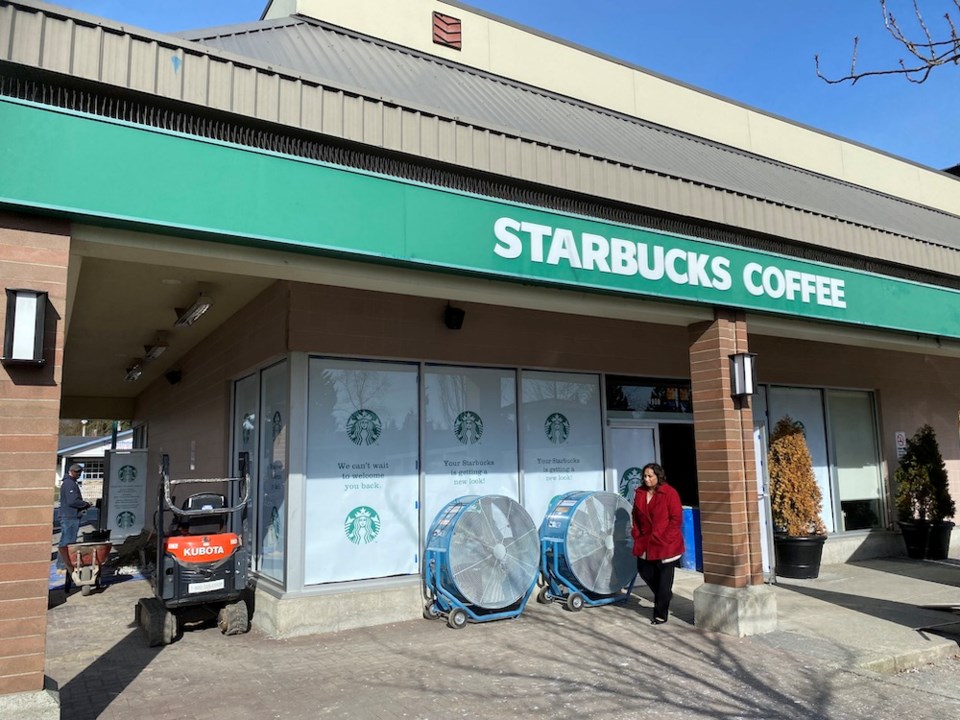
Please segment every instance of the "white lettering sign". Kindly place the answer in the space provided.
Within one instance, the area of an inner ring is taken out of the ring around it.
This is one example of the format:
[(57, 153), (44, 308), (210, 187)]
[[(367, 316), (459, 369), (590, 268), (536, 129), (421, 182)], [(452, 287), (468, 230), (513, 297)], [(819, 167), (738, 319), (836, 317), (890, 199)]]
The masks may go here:
[[(733, 277), (730, 270), (731, 262), (727, 257), (637, 242), (585, 232), (578, 235), (572, 230), (501, 217), (494, 224), (494, 254), (509, 260), (521, 259), (525, 255), (530, 262), (563, 265), (576, 269), (628, 276), (638, 275), (649, 281), (668, 281), (676, 285), (698, 286), (727, 292), (733, 288)], [(750, 294), (793, 303), (810, 304), (843, 309), (847, 307), (844, 281), (830, 276), (750, 262), (744, 266), (741, 279), (743, 288)]]

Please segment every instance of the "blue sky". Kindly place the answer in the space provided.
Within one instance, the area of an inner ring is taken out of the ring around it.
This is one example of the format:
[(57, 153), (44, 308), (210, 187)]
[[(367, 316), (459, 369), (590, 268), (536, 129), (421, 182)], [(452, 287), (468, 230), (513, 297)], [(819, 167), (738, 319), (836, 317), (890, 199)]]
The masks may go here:
[[(878, 0), (473, 0), (473, 6), (708, 91), (938, 169), (960, 163), (960, 139), (955, 118), (960, 117), (960, 67), (942, 67), (920, 86), (898, 77), (866, 78), (855, 86), (826, 84), (816, 77), (813, 56), (819, 52), (826, 75), (843, 75), (849, 66), (853, 36), (860, 35), (858, 69), (894, 66), (904, 52), (884, 31)], [(92, 14), (163, 32), (258, 20), (267, 0), (60, 0), (59, 4)], [(954, 6), (950, 0), (919, 0), (932, 29), (943, 28), (942, 13)], [(904, 24), (912, 18), (911, 0), (887, 0)]]

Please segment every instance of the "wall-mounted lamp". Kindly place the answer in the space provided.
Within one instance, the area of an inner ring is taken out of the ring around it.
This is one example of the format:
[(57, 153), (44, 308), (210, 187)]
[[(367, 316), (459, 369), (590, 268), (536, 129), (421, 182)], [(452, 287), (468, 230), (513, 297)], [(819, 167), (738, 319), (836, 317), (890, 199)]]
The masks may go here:
[(43, 365), (45, 361), (43, 354), (44, 324), (48, 296), (47, 292), (25, 289), (6, 289), (7, 304), (3, 352), (0, 362), (4, 364), (18, 364)]
[(755, 393), (756, 383), (755, 353), (738, 353), (730, 355), (731, 389), (731, 395), (738, 398), (749, 396)]
[(175, 308), (177, 318), (174, 327), (188, 327), (195, 323), (199, 318), (207, 312), (213, 303), (213, 299), (209, 295), (201, 294), (195, 302), (188, 308)]
[(143, 359), (138, 359), (134, 361), (133, 365), (127, 368), (125, 378), (129, 382), (134, 382), (140, 379), (142, 372)]
[(145, 345), (143, 362), (151, 362), (159, 358), (167, 349), (168, 345), (164, 336), (158, 333), (156, 341), (151, 345)]
[(462, 328), (465, 317), (465, 309), (454, 307), (448, 303), (444, 312), (444, 323), (447, 328), (453, 330), (458, 330)]

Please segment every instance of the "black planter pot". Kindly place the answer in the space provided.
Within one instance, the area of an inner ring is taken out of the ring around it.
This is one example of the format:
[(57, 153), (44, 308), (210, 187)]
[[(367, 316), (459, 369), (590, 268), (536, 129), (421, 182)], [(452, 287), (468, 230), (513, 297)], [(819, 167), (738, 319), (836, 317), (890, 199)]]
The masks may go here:
[(949, 549), (951, 532), (954, 526), (954, 522), (899, 521), (898, 524), (901, 530), (906, 546), (908, 557), (915, 559), (925, 559), (942, 560), (947, 558)]
[(795, 537), (782, 534), (776, 534), (774, 539), (776, 574), (781, 577), (801, 579), (810, 579), (818, 577), (820, 568), (823, 545), (826, 539), (826, 535), (812, 535)]

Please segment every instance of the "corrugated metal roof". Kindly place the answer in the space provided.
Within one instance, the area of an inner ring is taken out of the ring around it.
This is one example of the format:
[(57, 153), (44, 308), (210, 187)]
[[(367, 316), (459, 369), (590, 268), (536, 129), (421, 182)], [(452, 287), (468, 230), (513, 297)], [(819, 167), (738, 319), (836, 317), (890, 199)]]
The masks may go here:
[(297, 17), (179, 33), (180, 37), (311, 76), (329, 84), (492, 130), (667, 175), (863, 225), (960, 249), (960, 218), (955, 216), (652, 124), (400, 47), (344, 31), (307, 18)]

